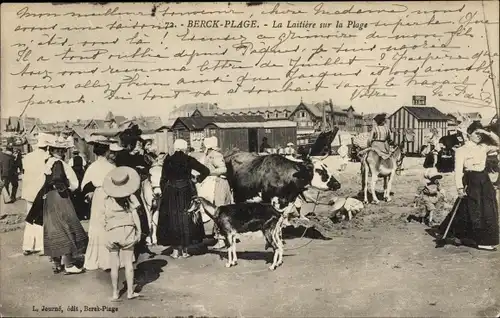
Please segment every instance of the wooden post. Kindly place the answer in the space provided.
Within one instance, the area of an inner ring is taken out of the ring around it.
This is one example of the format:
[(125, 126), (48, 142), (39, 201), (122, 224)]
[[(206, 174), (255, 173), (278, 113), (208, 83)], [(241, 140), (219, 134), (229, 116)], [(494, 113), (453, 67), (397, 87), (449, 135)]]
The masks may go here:
[(333, 130), (335, 125), (335, 121), (333, 105), (332, 99), (329, 99), (330, 115), (330, 126), (332, 127), (329, 127)]
[(324, 104), (323, 103), (323, 107), (322, 112), (323, 110), (322, 119), (322, 131), (323, 133), (326, 129), (326, 108), (325, 110), (326, 105)]

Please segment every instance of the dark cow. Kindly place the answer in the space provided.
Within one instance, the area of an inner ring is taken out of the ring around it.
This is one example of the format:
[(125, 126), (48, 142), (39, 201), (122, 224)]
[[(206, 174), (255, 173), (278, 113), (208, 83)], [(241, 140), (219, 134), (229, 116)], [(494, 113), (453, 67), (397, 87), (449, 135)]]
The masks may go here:
[(277, 197), (281, 209), (296, 201), (298, 196), (302, 194), (305, 189), (311, 186), (320, 190), (336, 190), (340, 188), (340, 184), (331, 174), (321, 159), (314, 159), (306, 158), (301, 161), (292, 161), (282, 156), (275, 154), (260, 156), (256, 154), (244, 152), (237, 152), (225, 157), (228, 181), (233, 191), (233, 196), (236, 203), (241, 203), (256, 197), (261, 196), (263, 202), (270, 203), (273, 197)]

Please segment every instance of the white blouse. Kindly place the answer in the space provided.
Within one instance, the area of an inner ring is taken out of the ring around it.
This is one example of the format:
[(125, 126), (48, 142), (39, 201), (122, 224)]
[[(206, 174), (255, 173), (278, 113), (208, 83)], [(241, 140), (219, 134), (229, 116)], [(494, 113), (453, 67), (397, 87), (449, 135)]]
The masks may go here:
[(482, 144), (476, 144), (472, 142), (466, 142), (465, 145), (459, 148), (455, 152), (455, 180), (457, 189), (464, 188), (462, 180), (463, 176), (463, 171), (477, 171), (479, 172), (484, 170), (486, 163), (486, 159), (489, 153), (493, 152), (498, 151), (498, 147)]
[(96, 161), (91, 164), (86, 171), (84, 175), (82, 182), (82, 190), (87, 183), (91, 182), (96, 188), (101, 187), (107, 174), (116, 167), (111, 163), (104, 157), (99, 156)]

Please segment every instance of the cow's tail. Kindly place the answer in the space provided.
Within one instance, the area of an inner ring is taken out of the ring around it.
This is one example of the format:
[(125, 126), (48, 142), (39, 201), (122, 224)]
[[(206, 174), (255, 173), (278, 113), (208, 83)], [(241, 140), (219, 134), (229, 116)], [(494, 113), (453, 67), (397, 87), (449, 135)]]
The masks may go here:
[(215, 216), (217, 208), (217, 207), (206, 199), (202, 197), (198, 196), (197, 196), (192, 199), (197, 200), (198, 200), (203, 208), (205, 213), (213, 220), (215, 220)]

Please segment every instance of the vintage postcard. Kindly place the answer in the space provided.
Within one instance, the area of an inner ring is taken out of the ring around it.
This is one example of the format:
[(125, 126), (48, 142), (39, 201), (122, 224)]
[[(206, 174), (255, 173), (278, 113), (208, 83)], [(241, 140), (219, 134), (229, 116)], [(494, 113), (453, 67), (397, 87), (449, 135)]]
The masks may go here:
[(299, 317), (428, 317), (435, 316), (500, 317), (499, 185), (500, 108), (499, 53), (499, 1), (410, 1), (150, 3), (5, 3), (1, 4), (0, 198), (0, 315), (8, 317), (120, 317), (124, 316)]

